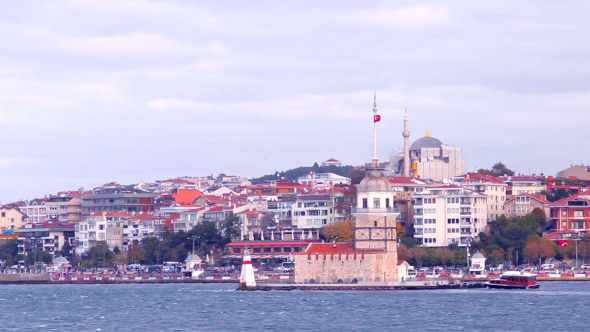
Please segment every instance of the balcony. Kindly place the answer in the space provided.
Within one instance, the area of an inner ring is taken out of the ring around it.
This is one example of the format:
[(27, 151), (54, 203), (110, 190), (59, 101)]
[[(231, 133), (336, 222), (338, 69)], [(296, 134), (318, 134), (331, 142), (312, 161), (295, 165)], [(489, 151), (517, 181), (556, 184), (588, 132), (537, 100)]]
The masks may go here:
[(460, 215), (471, 215), (471, 211), (462, 211), (461, 210)]
[(387, 214), (399, 214), (399, 208), (395, 207), (390, 207), (388, 208), (352, 208), (351, 211), (353, 214), (356, 213), (360, 214), (363, 213)]
[(416, 220), (414, 223), (414, 225), (423, 225), (423, 224), (422, 220)]
[(470, 236), (471, 234), (471, 232), (467, 231), (461, 231), (460, 234), (463, 235)]
[(422, 216), (423, 214), (424, 213), (420, 211), (420, 212), (417, 211), (413, 214), (416, 216)]
[(414, 202), (414, 206), (422, 206), (423, 204), (424, 203), (420, 200), (418, 200)]
[(463, 201), (459, 204), (464, 205), (471, 205), (471, 202), (466, 201), (468, 202)]

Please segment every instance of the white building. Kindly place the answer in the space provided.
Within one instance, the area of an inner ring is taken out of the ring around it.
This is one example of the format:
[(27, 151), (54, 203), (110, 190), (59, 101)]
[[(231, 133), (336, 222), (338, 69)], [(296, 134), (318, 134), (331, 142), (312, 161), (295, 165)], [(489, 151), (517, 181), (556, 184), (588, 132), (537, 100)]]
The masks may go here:
[(488, 197), (487, 223), (494, 220), (505, 212), (506, 193), (508, 185), (498, 178), (478, 173), (467, 173), (466, 175), (454, 178), (461, 181), (459, 186), (487, 195)]
[(440, 247), (455, 243), (461, 246), (466, 246), (469, 241), (475, 240), (480, 232), (484, 232), (487, 224), (487, 195), (456, 186), (441, 186), (430, 188), (414, 195), (414, 237), (422, 242), (423, 246), (430, 247)]
[(311, 186), (315, 190), (323, 190), (327, 189), (332, 188), (337, 184), (341, 184), (350, 185), (351, 181), (350, 178), (333, 173), (312, 173), (298, 178), (298, 183)]
[(111, 251), (116, 247), (123, 248), (124, 228), (124, 220), (130, 217), (132, 213), (122, 212), (104, 212), (91, 214), (75, 225), (75, 231), (77, 242), (77, 253), (83, 254), (90, 250), (91, 247), (101, 243), (106, 243)]
[(27, 223), (42, 223), (48, 220), (48, 216), (47, 209), (45, 203), (48, 199), (33, 199), (26, 205), (19, 207), (19, 210), (23, 213), (28, 216)]
[(326, 194), (305, 194), (296, 196), (295, 202), (292, 206), (292, 226), (296, 228), (311, 229), (318, 229), (332, 223), (337, 219), (342, 217), (336, 210), (335, 198), (334, 195)]

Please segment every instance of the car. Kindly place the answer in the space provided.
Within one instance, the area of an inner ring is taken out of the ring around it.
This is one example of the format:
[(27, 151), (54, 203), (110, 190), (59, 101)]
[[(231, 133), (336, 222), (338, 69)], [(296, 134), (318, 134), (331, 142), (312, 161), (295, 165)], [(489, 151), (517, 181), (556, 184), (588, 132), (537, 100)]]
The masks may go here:
[(559, 267), (561, 269), (570, 269), (573, 267), (565, 262), (560, 262)]
[(582, 269), (590, 269), (590, 264), (583, 264), (579, 267)]

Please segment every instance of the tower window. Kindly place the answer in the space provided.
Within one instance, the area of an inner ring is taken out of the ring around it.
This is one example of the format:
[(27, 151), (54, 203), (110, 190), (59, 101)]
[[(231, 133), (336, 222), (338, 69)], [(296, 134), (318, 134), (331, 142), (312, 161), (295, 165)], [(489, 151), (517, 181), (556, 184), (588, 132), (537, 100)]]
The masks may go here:
[(389, 208), (390, 206), (390, 199), (388, 198), (387, 197), (385, 201), (386, 203), (386, 208)]
[(374, 198), (373, 201), (373, 207), (376, 208), (380, 208), (380, 198)]
[(375, 219), (374, 224), (374, 226), (377, 227), (377, 222)]
[(367, 198), (363, 198), (363, 208), (368, 208), (368, 202)]

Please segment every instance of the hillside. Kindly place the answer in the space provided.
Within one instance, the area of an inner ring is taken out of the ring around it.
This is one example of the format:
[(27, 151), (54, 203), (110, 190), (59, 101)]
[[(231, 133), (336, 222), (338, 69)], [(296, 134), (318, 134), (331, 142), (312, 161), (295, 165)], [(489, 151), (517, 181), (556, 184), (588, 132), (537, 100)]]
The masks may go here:
[(349, 165), (343, 166), (319, 166), (316, 162), (313, 166), (309, 167), (299, 167), (285, 171), (280, 172), (278, 171), (273, 174), (266, 175), (256, 178), (251, 179), (252, 183), (255, 184), (262, 183), (268, 180), (275, 180), (281, 178), (288, 180), (296, 181), (300, 177), (306, 175), (311, 173), (309, 172), (320, 173), (334, 173), (339, 175), (348, 177), (350, 173), (354, 170), (354, 167)]

